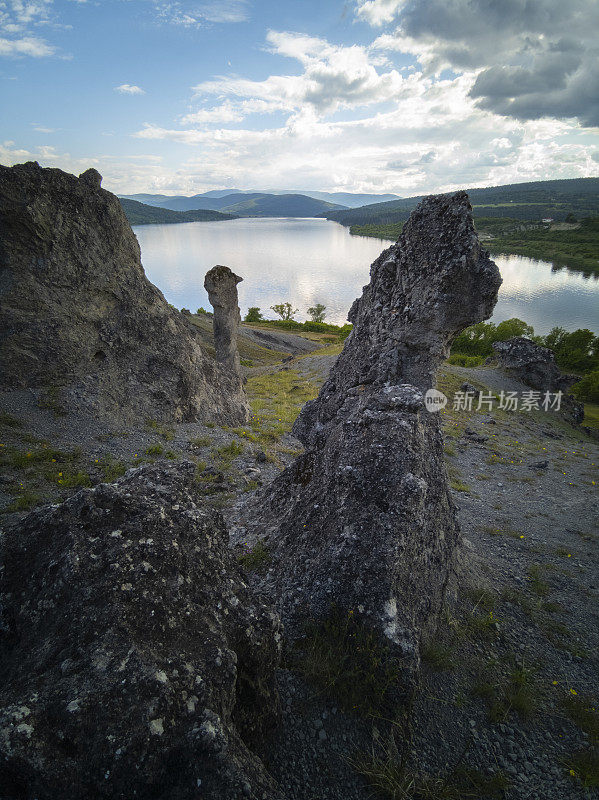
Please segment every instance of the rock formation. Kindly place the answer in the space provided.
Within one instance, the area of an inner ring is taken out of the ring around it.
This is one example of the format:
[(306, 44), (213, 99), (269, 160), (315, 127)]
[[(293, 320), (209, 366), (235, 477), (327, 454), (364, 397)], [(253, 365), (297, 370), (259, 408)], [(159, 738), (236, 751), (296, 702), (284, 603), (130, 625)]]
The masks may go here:
[(290, 636), (298, 635), (305, 619), (325, 619), (333, 606), (359, 617), (394, 644), (396, 652), (404, 656), (409, 685), (409, 671), (418, 665), (420, 640), (433, 626), (453, 570), (459, 533), (445, 472), (438, 415), (427, 411), (422, 398), (432, 385), (435, 369), (447, 354), (453, 336), (467, 326), (491, 315), (501, 280), (497, 268), (478, 243), (467, 195), (462, 192), (449, 197), (428, 197), (411, 215), (397, 244), (383, 252), (371, 267), (371, 281), (348, 315), (354, 327), (318, 398), (304, 407), (293, 430), (308, 449), (259, 496), (244, 521), (249, 531), (261, 533), (272, 554), (272, 566), (264, 580), (264, 587), (278, 604)]
[(205, 276), (204, 286), (214, 309), (213, 324), (214, 342), (216, 354), (216, 359), (236, 374), (241, 375), (240, 359), (237, 347), (237, 334), (241, 319), (240, 310), (238, 304), (237, 284), (243, 280), (224, 265), (216, 265)]
[(169, 307), (160, 291), (147, 280), (141, 263), (139, 246), (116, 196), (100, 188), (101, 176), (92, 168), (78, 178), (56, 169), (42, 169), (35, 161), (9, 168), (0, 167), (0, 310), (2, 333), (0, 340), (0, 370), (4, 387), (65, 387), (69, 408), (84, 408), (96, 414), (171, 420), (210, 419), (235, 425), (246, 420), (248, 410), (239, 378), (203, 353), (192, 327), (176, 309)]
[(551, 350), (523, 337), (517, 337), (504, 341), (498, 341), (492, 345), (496, 355), (499, 365), (508, 371), (514, 376), (533, 389), (555, 392), (560, 391), (565, 392), (580, 379), (576, 376), (562, 374), (555, 362), (555, 356)]
[(561, 392), (565, 395), (561, 398), (560, 409), (568, 421), (575, 425), (582, 423), (584, 416), (584, 405), (571, 395), (567, 394), (572, 385), (580, 380), (579, 376), (563, 374), (555, 362), (555, 356), (551, 350), (523, 337), (515, 337), (506, 341), (495, 342), (493, 346), (499, 365), (512, 375), (534, 390), (553, 393)]
[(12, 800), (73, 800), (131, 798), (226, 800), (279, 798), (259, 759), (251, 751), (252, 742), (278, 711), (273, 675), (279, 656), (280, 624), (275, 614), (252, 598), (228, 549), (228, 537), (220, 514), (199, 504), (192, 463), (173, 466), (146, 466), (131, 471), (115, 484), (82, 490), (61, 505), (37, 509), (2, 539), (4, 572), (0, 586), (0, 796)]

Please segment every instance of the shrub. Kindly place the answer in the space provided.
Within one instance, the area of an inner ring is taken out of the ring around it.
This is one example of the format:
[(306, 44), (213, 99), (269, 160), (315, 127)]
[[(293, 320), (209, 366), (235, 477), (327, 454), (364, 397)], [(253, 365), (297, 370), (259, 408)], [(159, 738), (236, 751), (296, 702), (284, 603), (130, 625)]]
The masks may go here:
[(589, 373), (573, 386), (571, 391), (579, 400), (592, 403), (599, 404), (599, 370), (595, 370)]
[(484, 360), (482, 356), (474, 355), (476, 356), (470, 356), (460, 353), (452, 353), (448, 359), (448, 363), (454, 365), (465, 367), (475, 367), (480, 365)]
[(259, 307), (250, 307), (247, 312), (243, 320), (248, 323), (253, 323), (263, 321), (263, 316), (261, 312)]

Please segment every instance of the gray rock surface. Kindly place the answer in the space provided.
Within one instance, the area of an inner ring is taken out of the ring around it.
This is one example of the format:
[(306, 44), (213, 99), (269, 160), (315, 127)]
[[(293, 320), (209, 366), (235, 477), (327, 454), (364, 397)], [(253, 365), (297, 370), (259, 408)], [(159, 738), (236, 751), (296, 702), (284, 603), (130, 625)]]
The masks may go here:
[(228, 538), (220, 513), (201, 504), (191, 461), (174, 466), (154, 465), (132, 470), (115, 484), (82, 490), (59, 506), (46, 506), (30, 514), (3, 538), (0, 633), (0, 797), (13, 800), (83, 800), (87, 798), (226, 799), (279, 797), (260, 760), (251, 751), (254, 742), (276, 717), (278, 704), (274, 676), (279, 655), (280, 625), (277, 615), (252, 597), (228, 548)]
[(203, 352), (192, 327), (180, 313), (167, 304), (161, 292), (146, 279), (141, 262), (139, 245), (116, 196), (100, 188), (101, 176), (92, 168), (78, 178), (56, 169), (42, 169), (36, 162), (0, 168), (0, 365), (3, 387), (37, 389), (62, 386), (70, 408), (83, 408), (95, 414), (113, 417), (171, 420), (211, 419), (227, 424), (243, 423), (247, 418), (247, 406), (239, 378)]
[(584, 405), (567, 393), (571, 386), (579, 380), (579, 376), (563, 374), (555, 362), (555, 357), (552, 351), (524, 337), (515, 337), (506, 341), (496, 342), (492, 345), (496, 355), (499, 365), (510, 374), (535, 390), (554, 393), (559, 392), (565, 393), (561, 404), (564, 416), (573, 424), (580, 424), (584, 418)]
[(261, 530), (272, 553), (272, 566), (264, 580), (264, 587), (279, 604), (289, 636), (297, 635), (305, 618), (325, 619), (333, 605), (362, 619), (394, 645), (405, 660), (407, 675), (418, 667), (420, 639), (433, 628), (454, 569), (459, 533), (445, 472), (438, 416), (425, 410), (423, 396), (432, 385), (435, 369), (446, 355), (453, 336), (464, 327), (491, 315), (501, 280), (497, 268), (477, 241), (467, 194), (458, 193), (451, 197), (427, 197), (411, 216), (397, 244), (382, 253), (371, 267), (371, 281), (349, 314), (354, 328), (317, 399), (304, 407), (293, 430), (308, 449), (257, 498), (244, 520), (248, 530)]
[(213, 324), (214, 345), (217, 359), (236, 374), (241, 376), (241, 368), (239, 354), (237, 346), (237, 336), (241, 318), (238, 302), (237, 284), (243, 280), (228, 267), (216, 264), (205, 276), (204, 285), (214, 310)]

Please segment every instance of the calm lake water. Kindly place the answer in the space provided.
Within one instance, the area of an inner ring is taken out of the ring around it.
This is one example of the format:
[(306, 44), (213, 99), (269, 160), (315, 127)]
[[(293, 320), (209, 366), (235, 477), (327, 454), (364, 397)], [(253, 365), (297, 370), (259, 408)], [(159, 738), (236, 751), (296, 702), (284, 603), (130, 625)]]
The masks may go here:
[[(242, 315), (251, 306), (258, 306), (268, 319), (276, 316), (268, 310), (273, 304), (289, 301), (299, 310), (296, 319), (307, 319), (307, 308), (319, 302), (327, 306), (327, 321), (342, 325), (352, 303), (369, 279), (369, 265), (389, 243), (372, 238), (351, 236), (345, 227), (323, 219), (255, 218), (228, 221), (136, 226), (134, 230), (139, 240), (146, 274), (173, 305), (195, 311), (198, 307), (211, 308), (203, 284), (204, 274), (215, 264), (225, 264), (245, 279), (238, 285)], [(503, 279), (493, 321), (517, 317), (533, 325), (536, 333), (545, 334), (556, 324), (567, 329), (589, 328), (599, 334), (599, 280), (565, 270), (553, 271), (550, 264), (516, 256), (496, 256)]]

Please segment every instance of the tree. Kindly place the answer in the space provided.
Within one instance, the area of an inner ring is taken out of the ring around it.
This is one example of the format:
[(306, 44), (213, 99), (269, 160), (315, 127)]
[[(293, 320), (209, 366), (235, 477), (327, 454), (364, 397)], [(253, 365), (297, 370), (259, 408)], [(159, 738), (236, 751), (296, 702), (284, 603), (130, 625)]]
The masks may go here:
[(533, 327), (518, 318), (512, 318), (502, 322), (497, 325), (495, 337), (494, 341), (506, 341), (509, 339), (516, 337), (531, 337), (534, 333)]
[(287, 321), (291, 320), (298, 311), (297, 309), (294, 310), (289, 302), (277, 304), (270, 307), (276, 314), (280, 316), (283, 321)]
[(318, 303), (313, 307), (308, 308), (307, 312), (311, 317), (313, 322), (319, 323), (323, 323), (324, 321), (326, 306), (320, 303)]
[(259, 307), (250, 307), (247, 312), (243, 320), (248, 323), (254, 323), (258, 322), (263, 321), (263, 316), (261, 312)]

